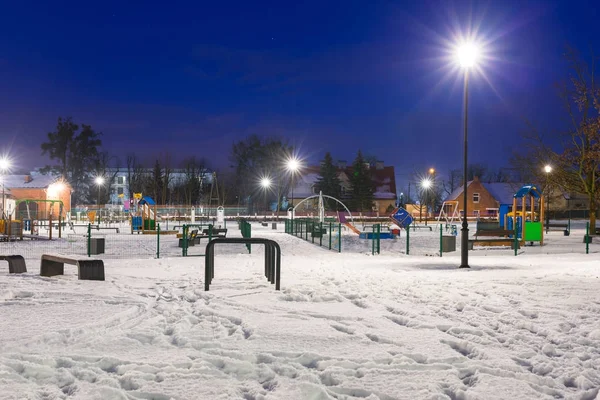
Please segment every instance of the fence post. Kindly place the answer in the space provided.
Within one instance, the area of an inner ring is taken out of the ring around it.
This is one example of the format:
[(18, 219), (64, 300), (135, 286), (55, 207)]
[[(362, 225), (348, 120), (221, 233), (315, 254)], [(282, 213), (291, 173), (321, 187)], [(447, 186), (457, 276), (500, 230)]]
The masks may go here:
[(514, 245), (513, 243), (514, 249), (514, 255), (517, 256), (518, 254), (518, 236), (516, 218), (516, 214), (515, 212), (514, 225)]
[(182, 243), (182, 255), (183, 257), (187, 256), (187, 243), (188, 227), (185, 223), (183, 226)]
[(158, 260), (160, 257), (160, 224), (161, 223), (157, 224), (157, 247), (156, 256)]
[(329, 250), (331, 250), (332, 244), (332, 222), (330, 222), (329, 225)]
[(88, 223), (87, 242), (87, 253), (88, 257), (91, 257), (91, 223)]
[(338, 252), (341, 253), (341, 242), (342, 244), (341, 235), (341, 223), (339, 223), (338, 226)]
[(320, 228), (319, 226), (320, 231), (319, 234), (320, 238), (319, 245), (321, 248), (322, 244), (322, 240), (323, 228), (323, 224), (324, 223), (320, 222)]
[(381, 231), (381, 224), (377, 224), (377, 254), (380, 254), (380, 245), (381, 235), (380, 237)]
[[(371, 240), (372, 246), (372, 255), (376, 254), (375, 253), (375, 226), (377, 224), (372, 225), (372, 235)], [(367, 233), (366, 233), (367, 235), (369, 234)]]
[(443, 251), (443, 238), (442, 225), (441, 223), (439, 227), (440, 229), (440, 257), (442, 257)]
[(586, 254), (589, 254), (589, 240), (590, 242), (589, 229), (590, 225), (589, 222), (586, 222), (586, 234), (585, 238), (586, 248)]
[(406, 230), (406, 254), (409, 255), (410, 253), (410, 226), (409, 224)]

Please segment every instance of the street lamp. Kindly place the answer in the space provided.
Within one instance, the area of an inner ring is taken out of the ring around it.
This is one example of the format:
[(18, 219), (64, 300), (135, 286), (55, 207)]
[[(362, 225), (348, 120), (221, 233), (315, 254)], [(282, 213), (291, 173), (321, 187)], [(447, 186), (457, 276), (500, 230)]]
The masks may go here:
[(104, 183), (104, 178), (101, 176), (99, 176), (95, 178), (95, 183), (98, 187), (97, 207), (99, 210), (100, 206), (100, 190)]
[(549, 222), (550, 218), (549, 214), (550, 206), (550, 201), (549, 180), (549, 176), (552, 171), (552, 167), (551, 165), (547, 165), (543, 168), (546, 174), (546, 184), (547, 200), (546, 221), (546, 233), (548, 233), (549, 229)]
[(464, 71), (464, 137), (463, 192), (463, 217), (461, 233), (461, 261), (460, 268), (469, 268), (468, 261), (468, 233), (467, 208), (468, 197), (467, 192), (468, 186), (467, 182), (468, 156), (468, 88), (469, 70), (477, 65), (480, 54), (480, 50), (476, 44), (472, 42), (466, 42), (459, 45), (456, 49), (455, 57), (458, 64)]
[[(422, 188), (425, 192), (425, 199), (426, 213), (425, 226), (427, 226), (428, 214), (428, 192), (432, 185), (432, 181), (428, 178), (424, 178), (421, 182), (421, 186)], [(420, 205), (420, 209), (422, 213), (422, 205)]]
[(11, 165), (11, 163), (9, 159), (5, 157), (4, 158), (0, 158), (0, 171), (2, 174), (2, 208), (1, 212), (2, 218), (4, 218), (5, 210), (5, 179), (6, 173), (10, 169)]
[(287, 162), (287, 168), (290, 173), (291, 199), (291, 209), (292, 207), (291, 216), (291, 230), (293, 231), (294, 216), (295, 212), (294, 203), (294, 189), (295, 183), (294, 181), (295, 175), (298, 171), (300, 167), (300, 163), (298, 159), (294, 158), (290, 158)]
[(267, 194), (267, 190), (270, 188), (271, 184), (271, 179), (267, 177), (265, 177), (261, 179), (261, 186), (262, 186), (264, 190), (265, 206), (265, 218), (268, 211)]

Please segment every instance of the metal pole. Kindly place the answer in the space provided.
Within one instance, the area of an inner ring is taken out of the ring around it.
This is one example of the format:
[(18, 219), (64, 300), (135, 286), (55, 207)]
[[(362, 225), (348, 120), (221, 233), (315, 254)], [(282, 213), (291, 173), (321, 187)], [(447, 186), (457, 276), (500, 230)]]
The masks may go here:
[(586, 222), (586, 234), (585, 238), (586, 248), (586, 254), (589, 254), (589, 245), (591, 238), (589, 235), (590, 222)]
[(465, 71), (464, 102), (464, 150), (463, 180), (463, 200), (464, 204), (463, 209), (463, 217), (461, 233), (461, 263), (459, 268), (469, 268), (468, 259), (468, 236), (469, 228), (468, 230), (467, 211), (468, 207), (467, 205), (468, 197), (467, 192), (468, 186), (467, 182), (468, 178), (467, 174), (468, 172), (468, 77), (468, 71)]
[(157, 247), (156, 256), (158, 260), (160, 257), (160, 224), (157, 224)]
[(92, 224), (88, 223), (87, 242), (87, 253), (88, 257), (91, 257), (91, 225)]
[(546, 226), (546, 233), (550, 232), (549, 231), (549, 224), (550, 216), (549, 218), (550, 201), (549, 182), (549, 174), (547, 171), (546, 176), (546, 186), (547, 198), (546, 217), (546, 222), (545, 220)]
[(440, 257), (442, 257), (443, 253), (443, 235), (442, 224), (440, 224)]
[(406, 254), (409, 255), (410, 239), (410, 226), (409, 224), (406, 228)]

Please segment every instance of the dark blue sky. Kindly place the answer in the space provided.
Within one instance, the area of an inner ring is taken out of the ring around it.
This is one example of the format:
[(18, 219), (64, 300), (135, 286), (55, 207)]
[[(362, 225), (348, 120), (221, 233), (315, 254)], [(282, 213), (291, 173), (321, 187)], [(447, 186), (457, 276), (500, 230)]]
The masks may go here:
[(519, 145), (524, 116), (551, 130), (561, 125), (553, 83), (566, 77), (561, 55), (568, 43), (586, 53), (600, 44), (595, 1), (499, 1), (491, 2), (351, 1), (251, 2), (247, 1), (175, 2), (49, 2), (15, 1), (4, 4), (0, 18), (0, 145), (25, 167), (45, 165), (38, 149), (47, 132), (53, 130), (58, 116), (70, 116), (103, 132), (104, 147), (124, 160), (125, 153), (134, 152), (141, 158), (152, 159), (166, 150), (173, 155), (206, 157), (214, 167), (227, 165), (231, 144), (251, 134), (280, 136), (299, 146), (301, 154), (316, 162), (329, 150), (335, 159), (353, 160), (358, 149), (396, 167), (398, 177), (433, 166), (441, 171), (462, 166), (462, 80), (448, 68), (448, 40), (471, 29), (488, 42), (484, 76), (474, 76), (470, 88), (470, 159), (494, 167), (507, 165), (511, 149)]

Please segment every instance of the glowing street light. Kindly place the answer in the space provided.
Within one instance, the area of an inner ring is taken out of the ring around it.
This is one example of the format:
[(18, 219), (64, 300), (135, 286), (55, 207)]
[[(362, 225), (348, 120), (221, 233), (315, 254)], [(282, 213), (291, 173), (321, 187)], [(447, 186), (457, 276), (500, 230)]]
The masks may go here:
[(97, 204), (98, 209), (99, 209), (100, 203), (100, 192), (101, 188), (104, 184), (105, 180), (104, 177), (100, 176), (97, 176), (95, 179), (95, 183), (98, 187), (98, 191)]
[(2, 211), (1, 209), (2, 218), (4, 218), (5, 202), (5, 178), (6, 174), (10, 168), (11, 167), (11, 163), (9, 159), (5, 157), (1, 158), (0, 159), (0, 171), (2, 175)]
[(264, 189), (265, 207), (265, 217), (266, 219), (266, 214), (268, 211), (267, 192), (268, 190), (271, 186), (271, 180), (269, 177), (265, 177), (261, 179), (260, 183), (263, 189)]
[(545, 220), (546, 226), (546, 233), (548, 233), (549, 229), (549, 223), (550, 217), (549, 213), (550, 207), (550, 201), (549, 180), (549, 176), (552, 171), (552, 166), (548, 164), (544, 168), (544, 170), (546, 174), (546, 187), (545, 191), (548, 193), (546, 194), (547, 200), (546, 221)]
[(465, 69), (475, 67), (480, 59), (481, 51), (478, 45), (473, 42), (468, 41), (462, 43), (456, 48), (456, 52), (455, 56), (458, 63), (460, 67)]
[[(425, 197), (426, 215), (425, 224), (427, 227), (428, 213), (428, 202), (429, 194), (428, 196), (429, 189), (433, 186), (433, 182), (432, 179), (428, 178), (424, 178), (421, 182), (421, 186), (422, 188), (425, 192)], [(420, 205), (420, 209), (422, 213), (422, 205)]]
[(291, 174), (291, 195), (292, 217), (293, 220), (293, 214), (294, 214), (293, 210), (294, 204), (294, 180), (295, 174), (299, 171), (300, 167), (300, 162), (298, 159), (294, 158), (290, 158), (287, 162), (286, 166), (288, 170)]
[(456, 47), (455, 56), (456, 61), (464, 72), (464, 142), (463, 185), (463, 217), (461, 233), (461, 261), (460, 268), (469, 268), (468, 259), (468, 223), (467, 219), (468, 197), (467, 192), (468, 186), (467, 182), (468, 172), (468, 81), (470, 68), (476, 68), (478, 62), (481, 57), (481, 49), (476, 43), (468, 41), (462, 43)]

